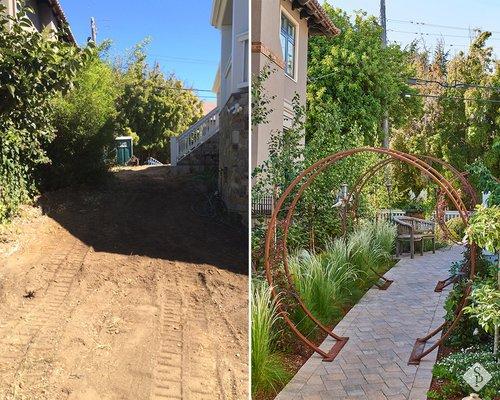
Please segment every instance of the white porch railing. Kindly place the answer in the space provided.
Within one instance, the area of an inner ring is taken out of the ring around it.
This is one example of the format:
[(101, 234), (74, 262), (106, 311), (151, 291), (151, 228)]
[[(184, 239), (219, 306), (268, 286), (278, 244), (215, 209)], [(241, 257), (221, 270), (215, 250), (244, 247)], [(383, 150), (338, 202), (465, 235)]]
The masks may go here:
[[(397, 217), (405, 216), (405, 212), (401, 210), (396, 209), (390, 210), (386, 209), (382, 209), (377, 211), (377, 220), (388, 220), (392, 218)], [(459, 211), (450, 210), (446, 210), (444, 218), (446, 223), (451, 219), (460, 217)], [(431, 220), (435, 221), (435, 213), (433, 213), (431, 219)], [(468, 211), (469, 215), (471, 214), (471, 211)]]
[(170, 142), (171, 152), (171, 165), (175, 166), (186, 156), (199, 146), (217, 133), (219, 129), (219, 108), (215, 108), (178, 137), (172, 137)]
[(405, 216), (405, 212), (403, 210), (395, 209), (389, 210), (391, 209), (382, 209), (377, 211), (376, 219), (379, 220), (392, 220), (392, 218), (397, 217)]

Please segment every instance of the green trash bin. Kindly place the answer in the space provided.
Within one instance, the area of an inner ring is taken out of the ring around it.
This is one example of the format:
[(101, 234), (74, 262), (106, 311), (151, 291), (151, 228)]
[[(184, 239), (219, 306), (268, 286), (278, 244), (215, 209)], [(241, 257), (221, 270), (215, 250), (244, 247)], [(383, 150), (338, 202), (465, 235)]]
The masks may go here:
[(118, 165), (126, 165), (133, 155), (133, 141), (132, 137), (128, 136), (121, 136), (116, 138), (115, 137), (116, 150), (117, 156), (116, 161)]

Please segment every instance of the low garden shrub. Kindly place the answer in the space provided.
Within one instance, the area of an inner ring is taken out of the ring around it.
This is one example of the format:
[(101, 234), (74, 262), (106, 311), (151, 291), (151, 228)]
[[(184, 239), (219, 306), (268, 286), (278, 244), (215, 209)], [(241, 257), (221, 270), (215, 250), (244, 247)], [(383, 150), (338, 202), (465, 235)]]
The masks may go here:
[(112, 151), (114, 147), (114, 120), (117, 114), (115, 104), (119, 90), (116, 84), (117, 76), (110, 66), (95, 54), (91, 61), (79, 72), (75, 80), (74, 88), (66, 94), (61, 94), (52, 101), (53, 113), (53, 125), (55, 129), (55, 138), (47, 147), (47, 154), (51, 162), (41, 170), (41, 176), (44, 187), (52, 189), (71, 185), (77, 183), (88, 183), (97, 181), (104, 176), (116, 156)]
[(464, 396), (468, 395), (474, 391), (464, 379), (463, 376), (467, 370), (476, 363), (480, 363), (492, 376), (491, 381), (482, 389), (478, 393), (482, 400), (492, 400), (497, 399), (500, 392), (500, 363), (497, 363), (493, 355), (491, 346), (487, 345), (482, 345), (465, 348), (446, 357), (436, 363), (433, 369), (434, 378), (447, 380), (440, 390), (432, 393), (431, 398), (438, 400), (446, 400), (454, 396)]

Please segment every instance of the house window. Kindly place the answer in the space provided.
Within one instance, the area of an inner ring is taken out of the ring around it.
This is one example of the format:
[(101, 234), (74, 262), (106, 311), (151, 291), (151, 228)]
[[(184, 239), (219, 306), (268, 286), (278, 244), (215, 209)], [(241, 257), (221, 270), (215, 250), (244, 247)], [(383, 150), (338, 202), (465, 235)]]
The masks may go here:
[(296, 36), (296, 27), (282, 12), (281, 19), (281, 42), (283, 54), (284, 65), (285, 73), (292, 78), (295, 78), (295, 58)]
[(249, 41), (248, 39), (243, 42), (244, 65), (243, 63), (243, 83), (247, 83), (248, 81), (248, 76), (249, 72), (248, 68), (249, 60)]

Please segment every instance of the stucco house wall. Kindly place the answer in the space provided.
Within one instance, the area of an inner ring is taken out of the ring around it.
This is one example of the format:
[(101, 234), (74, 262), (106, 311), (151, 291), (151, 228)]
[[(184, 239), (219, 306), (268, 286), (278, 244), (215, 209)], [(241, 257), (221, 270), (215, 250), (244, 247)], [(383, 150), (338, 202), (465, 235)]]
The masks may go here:
[[(252, 128), (252, 169), (267, 159), (269, 155), (268, 144), (271, 136), (271, 132), (282, 131), (284, 127), (290, 127), (293, 116), (292, 101), (295, 93), (299, 93), (301, 104), (305, 105), (306, 97), (308, 30), (307, 21), (300, 18), (298, 10), (293, 10), (290, 0), (253, 0), (252, 5), (252, 73), (257, 74), (265, 65), (270, 65), (272, 72), (269, 78), (265, 83), (265, 88), (269, 94), (275, 96), (268, 108), (274, 111), (270, 114), (268, 123)], [(291, 78), (284, 71), (284, 64), (280, 39), (281, 19), (282, 12), (296, 25), (295, 77)]]
[[(339, 31), (328, 18), (324, 11), (316, 0), (252, 0), (252, 55), (251, 70), (254, 75), (258, 74), (264, 66), (269, 65), (273, 71), (264, 86), (270, 96), (274, 96), (269, 107), (272, 112), (268, 118), (268, 123), (252, 128), (251, 168), (253, 169), (268, 159), (269, 155), (268, 143), (273, 132), (281, 132), (285, 129), (291, 127), (294, 114), (292, 104), (292, 100), (297, 92), (304, 107), (306, 102), (308, 40), (311, 34), (321, 34), (334, 35)], [(280, 38), (282, 13), (295, 27), (295, 74), (293, 78), (286, 74), (284, 68), (283, 52)]]

